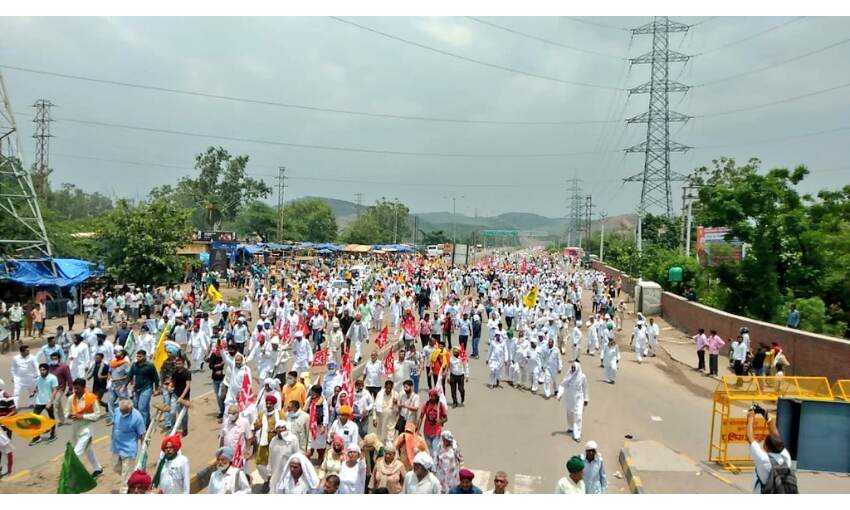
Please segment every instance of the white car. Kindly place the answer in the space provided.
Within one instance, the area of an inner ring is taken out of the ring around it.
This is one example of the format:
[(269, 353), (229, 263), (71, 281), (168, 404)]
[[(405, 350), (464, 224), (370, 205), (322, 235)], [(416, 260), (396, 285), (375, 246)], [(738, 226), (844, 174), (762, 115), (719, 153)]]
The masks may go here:
[(348, 289), (350, 284), (346, 281), (342, 279), (336, 279), (331, 282), (331, 288), (340, 289)]
[(443, 255), (443, 251), (441, 247), (437, 245), (428, 245), (426, 248), (426, 255), (429, 257), (439, 257)]

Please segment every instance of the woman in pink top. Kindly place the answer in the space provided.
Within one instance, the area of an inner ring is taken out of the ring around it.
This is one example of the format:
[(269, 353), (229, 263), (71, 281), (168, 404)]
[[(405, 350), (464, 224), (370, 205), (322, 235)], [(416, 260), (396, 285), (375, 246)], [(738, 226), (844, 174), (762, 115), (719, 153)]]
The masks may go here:
[(718, 358), (720, 350), (725, 344), (725, 343), (715, 330), (711, 330), (710, 335), (708, 339), (707, 346), (709, 353), (709, 375), (718, 376)]
[(429, 344), (430, 340), (431, 333), (430, 314), (426, 312), (420, 321), (419, 326), (419, 330), (420, 338), (422, 345), (423, 350)]

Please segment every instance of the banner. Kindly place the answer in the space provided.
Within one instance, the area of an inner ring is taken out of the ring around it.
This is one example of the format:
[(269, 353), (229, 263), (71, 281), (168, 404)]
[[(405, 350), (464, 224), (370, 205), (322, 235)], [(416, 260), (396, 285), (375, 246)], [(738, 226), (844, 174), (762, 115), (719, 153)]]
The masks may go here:
[(241, 389), (237, 399), (237, 404), (239, 407), (240, 412), (245, 410), (249, 406), (256, 402), (256, 398), (253, 391), (249, 374), (247, 372), (243, 377)]
[(415, 339), (417, 334), (416, 322), (412, 314), (407, 315), (403, 323), (403, 329), (405, 334), (410, 337)]
[(131, 330), (127, 338), (123, 348), (126, 354), (127, 358), (132, 359), (135, 354), (136, 348), (136, 343), (135, 332)]
[[(30, 412), (23, 414), (17, 414), (0, 419), (0, 425), (10, 430), (14, 433), (26, 439), (32, 439), (50, 430), (55, 424), (55, 420)], [(1, 431), (0, 433), (6, 433)]]
[(536, 305), (538, 293), (537, 287), (532, 287), (531, 291), (525, 296), (523, 300), (523, 304), (528, 308), (532, 308)]
[(92, 476), (75, 453), (71, 443), (67, 441), (61, 470), (58, 481), (57, 494), (78, 494), (90, 491), (97, 486), (97, 482)]
[(166, 360), (168, 356), (165, 346), (168, 335), (170, 329), (169, 325), (166, 324), (161, 333), (155, 349), (154, 360), (154, 365), (158, 373)]
[(348, 350), (342, 354), (341, 370), (342, 376), (341, 388), (346, 391), (348, 396), (346, 404), (351, 405), (353, 401), (354, 391), (354, 383), (351, 372), (352, 372), (352, 368)]
[(329, 353), (327, 348), (322, 348), (315, 353), (312, 365), (312, 367), (319, 367), (326, 366), (328, 359)]
[(395, 371), (394, 360), (394, 350), (392, 347), (387, 354), (384, 361), (383, 365), (384, 375), (389, 378), (393, 376)]
[[(720, 435), (725, 439), (727, 443), (747, 443), (746, 434), (747, 422), (747, 418), (728, 418), (722, 421)], [(760, 442), (767, 436), (767, 427), (766, 422), (762, 419), (758, 418), (754, 420), (753, 431), (756, 441)]]
[(385, 326), (378, 335), (375, 340), (375, 344), (379, 349), (384, 347), (388, 342), (388, 326)]
[(211, 283), (207, 290), (207, 296), (209, 300), (213, 303), (217, 303), (223, 299), (222, 295)]

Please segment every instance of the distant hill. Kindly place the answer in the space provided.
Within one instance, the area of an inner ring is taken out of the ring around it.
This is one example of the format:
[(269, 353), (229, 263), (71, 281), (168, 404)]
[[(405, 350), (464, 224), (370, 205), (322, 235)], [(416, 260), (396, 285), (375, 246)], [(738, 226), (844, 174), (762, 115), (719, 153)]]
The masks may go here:
[[(552, 218), (532, 213), (520, 212), (509, 212), (491, 217), (470, 217), (463, 214), (457, 214), (456, 219), (451, 212), (432, 212), (428, 213), (416, 214), (418, 230), (427, 231), (442, 230), (449, 234), (456, 223), (458, 236), (465, 235), (472, 231), (489, 229), (498, 230), (517, 230), (522, 233), (535, 233), (544, 237), (562, 237), (566, 229), (566, 220), (562, 218)], [(334, 213), (341, 228), (345, 227), (356, 218), (358, 207), (356, 203), (344, 200), (322, 197), (309, 197), (319, 199), (327, 203)], [(606, 231), (610, 232), (633, 229), (636, 222), (633, 214), (608, 217), (605, 223)], [(601, 226), (597, 219), (591, 223), (594, 230)], [(371, 204), (363, 204), (364, 209)]]

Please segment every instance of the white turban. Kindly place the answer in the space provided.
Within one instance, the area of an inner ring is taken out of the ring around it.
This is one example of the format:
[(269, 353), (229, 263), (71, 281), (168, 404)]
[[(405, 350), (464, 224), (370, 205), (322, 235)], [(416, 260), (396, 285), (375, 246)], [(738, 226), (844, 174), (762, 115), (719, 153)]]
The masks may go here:
[(434, 462), (431, 456), (427, 453), (419, 451), (415, 456), (413, 460), (413, 464), (418, 464), (422, 466), (427, 470), (432, 472), (436, 471), (435, 470)]

